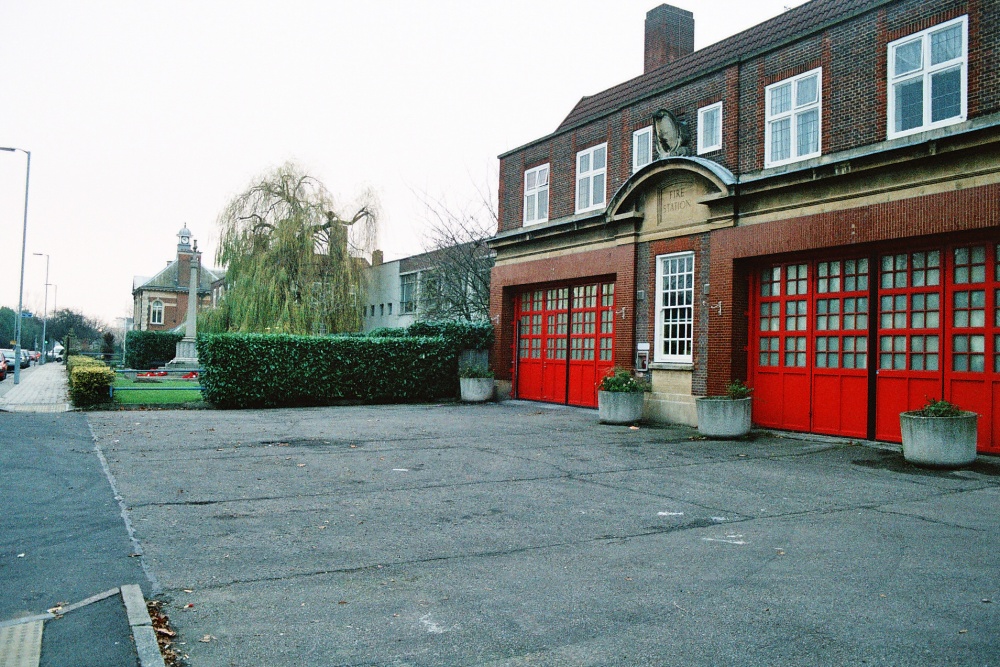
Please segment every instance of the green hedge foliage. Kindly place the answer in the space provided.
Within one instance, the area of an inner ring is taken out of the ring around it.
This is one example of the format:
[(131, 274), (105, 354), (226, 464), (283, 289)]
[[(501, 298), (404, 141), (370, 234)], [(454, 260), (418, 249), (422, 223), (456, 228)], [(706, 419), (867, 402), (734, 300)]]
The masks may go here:
[(162, 365), (174, 358), (176, 351), (176, 343), (182, 339), (183, 334), (159, 331), (129, 331), (126, 335), (125, 368), (145, 370), (152, 368), (156, 365)]
[(284, 407), (326, 405), (346, 400), (370, 402), (411, 402), (456, 395), (457, 389), (457, 349), (454, 342), (442, 337), (369, 337), (341, 336), (323, 337), (253, 334), (210, 334), (198, 338), (198, 353), (203, 372), (200, 379), (205, 400), (221, 408)]
[(494, 330), (490, 321), (475, 322), (453, 321), (443, 321), (437, 322), (429, 321), (427, 322), (417, 322), (409, 326), (406, 330), (408, 336), (442, 336), (452, 344), (457, 350), (468, 349), (490, 349), (494, 341)]
[(71, 356), (67, 361), (70, 392), (70, 397), (74, 405), (78, 407), (85, 407), (110, 401), (110, 388), (115, 379), (115, 372), (101, 361), (83, 356)]

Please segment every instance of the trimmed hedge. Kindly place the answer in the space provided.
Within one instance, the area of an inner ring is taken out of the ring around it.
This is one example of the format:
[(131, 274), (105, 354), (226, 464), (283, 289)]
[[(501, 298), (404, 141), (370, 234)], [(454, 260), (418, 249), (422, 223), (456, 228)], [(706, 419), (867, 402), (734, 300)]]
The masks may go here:
[(67, 367), (71, 400), (76, 407), (83, 407), (110, 402), (110, 388), (115, 379), (115, 372), (104, 363), (91, 357), (77, 356), (70, 356), (67, 361)]
[(437, 322), (429, 321), (427, 322), (417, 322), (409, 326), (406, 330), (408, 336), (442, 336), (447, 340), (458, 350), (466, 349), (475, 350), (492, 348), (494, 340), (494, 329), (491, 322), (487, 321), (474, 322), (454, 321), (443, 321)]
[(124, 362), (126, 368), (144, 370), (152, 368), (156, 365), (162, 365), (175, 357), (176, 349), (176, 343), (183, 338), (183, 334), (159, 331), (129, 331), (126, 335), (126, 352)]
[(366, 337), (346, 336), (316, 337), (279, 334), (209, 334), (198, 339), (199, 361), (204, 370), (200, 378), (205, 399), (220, 408), (284, 407), (327, 405), (346, 400), (370, 402), (410, 402), (455, 395), (457, 391), (457, 349), (454, 342), (443, 337)]

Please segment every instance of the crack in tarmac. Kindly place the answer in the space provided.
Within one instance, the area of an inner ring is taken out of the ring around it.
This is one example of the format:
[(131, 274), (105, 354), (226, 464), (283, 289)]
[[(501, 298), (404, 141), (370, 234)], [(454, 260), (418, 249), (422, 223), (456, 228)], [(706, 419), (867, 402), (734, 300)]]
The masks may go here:
[(372, 564), (348, 568), (335, 568), (305, 572), (290, 573), (282, 576), (272, 576), (244, 579), (236, 579), (223, 583), (202, 585), (201, 590), (214, 590), (236, 585), (283, 581), (335, 574), (353, 574), (416, 565), (474, 559), (502, 557), (553, 549), (579, 546), (601, 542), (618, 543), (636, 539), (722, 525), (727, 523), (704, 519), (698, 519), (674, 526), (655, 526), (643, 531), (624, 535), (601, 535), (580, 540), (568, 541), (538, 545), (532, 545), (505, 549), (466, 553)]

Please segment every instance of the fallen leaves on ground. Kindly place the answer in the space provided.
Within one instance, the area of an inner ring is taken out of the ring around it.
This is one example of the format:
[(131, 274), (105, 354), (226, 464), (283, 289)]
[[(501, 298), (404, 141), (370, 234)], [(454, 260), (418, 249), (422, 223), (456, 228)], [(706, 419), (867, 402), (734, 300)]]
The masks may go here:
[(184, 663), (181, 658), (173, 647), (173, 640), (177, 637), (177, 633), (170, 628), (170, 621), (162, 609), (163, 603), (157, 600), (149, 600), (146, 604), (152, 623), (157, 642), (166, 667), (182, 667)]

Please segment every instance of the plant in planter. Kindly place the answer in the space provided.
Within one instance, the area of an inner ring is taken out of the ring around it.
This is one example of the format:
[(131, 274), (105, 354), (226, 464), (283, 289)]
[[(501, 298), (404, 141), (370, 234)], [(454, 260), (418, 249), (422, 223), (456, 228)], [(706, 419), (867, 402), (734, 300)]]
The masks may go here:
[(753, 389), (740, 380), (734, 380), (727, 385), (725, 395), (701, 397), (696, 399), (698, 430), (702, 436), (717, 438), (738, 438), (747, 435), (751, 428), (751, 397)]
[(966, 411), (953, 404), (943, 400), (928, 399), (926, 405), (920, 410), (900, 413), (903, 455), (906, 461), (926, 467), (955, 468), (971, 464), (976, 459), (977, 429), (978, 414)]
[(461, 400), (465, 402), (484, 402), (489, 400), (493, 397), (494, 389), (494, 374), (487, 366), (480, 364), (471, 364), (459, 368)]
[(633, 376), (629, 370), (619, 369), (609, 374), (602, 379), (598, 387), (598, 400), (599, 422), (607, 424), (631, 424), (641, 420), (644, 402), (644, 394), (649, 388), (648, 383)]

